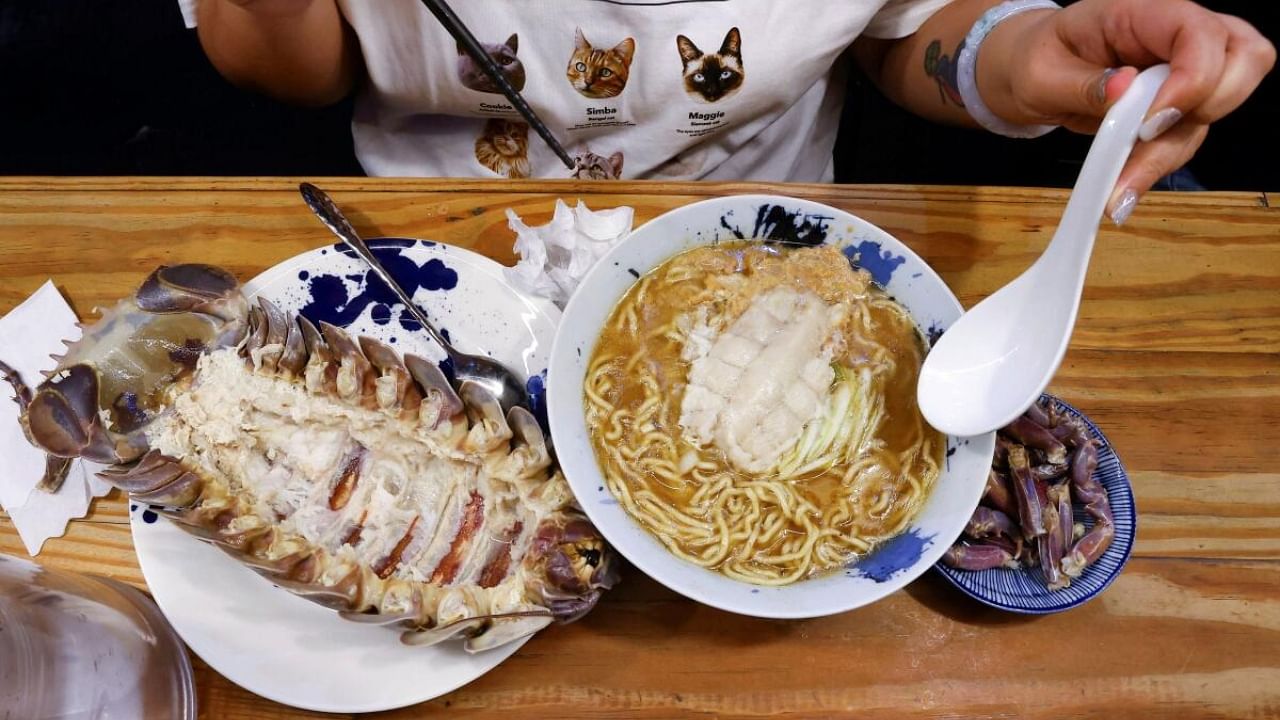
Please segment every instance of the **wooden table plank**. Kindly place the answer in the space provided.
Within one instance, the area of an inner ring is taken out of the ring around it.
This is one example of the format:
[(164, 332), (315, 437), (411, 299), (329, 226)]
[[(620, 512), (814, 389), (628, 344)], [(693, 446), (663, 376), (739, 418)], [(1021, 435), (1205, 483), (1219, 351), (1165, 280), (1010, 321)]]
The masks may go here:
[[(429, 704), (382, 715), (394, 719), (444, 712), (465, 717), (990, 717), (1276, 717), (1280, 712), (1280, 478), (1274, 463), (1280, 430), (1280, 218), (1264, 193), (1153, 194), (1123, 229), (1102, 229), (1071, 350), (1051, 389), (1098, 421), (1131, 474), (1140, 513), (1135, 558), (1113, 587), (1093, 603), (1068, 613), (1037, 619), (1006, 615), (969, 602), (933, 573), (880, 603), (840, 617), (801, 622), (761, 621), (729, 615), (685, 601), (634, 571), (584, 622), (543, 632), (495, 672)], [(156, 263), (198, 260), (227, 265), (242, 278), (330, 239), (299, 202), (291, 180), (0, 178), (0, 312), (5, 312), (52, 276), (80, 312), (127, 294)], [(1066, 197), (1062, 191), (988, 188), (789, 186), (781, 191), (837, 205), (886, 228), (928, 259), (968, 306), (1017, 275), (1048, 242)], [(358, 179), (321, 180), (365, 233), (432, 237), (512, 260), (504, 210), (511, 206), (532, 223), (549, 219), (555, 197), (582, 198), (593, 207), (632, 205), (641, 221), (687, 202), (734, 192), (775, 192), (777, 188), (750, 184), (516, 183)], [(105, 574), (145, 588), (130, 542), (126, 500), (115, 492), (46, 546), (40, 560), (56, 567)], [(244, 692), (196, 660), (203, 718), (332, 717), (291, 710)], [(25, 554), (10, 521), (0, 513), (0, 553)]]
[[(554, 628), (536, 637), (500, 669), (454, 693), (418, 707), (378, 714), (379, 718), (412, 718), (440, 713), (469, 718), (547, 717), (566, 718), (805, 718), (851, 711), (863, 716), (905, 718), (1081, 718), (1086, 717), (1213, 718), (1274, 716), (1280, 683), (1280, 601), (1274, 592), (1280, 570), (1273, 562), (1137, 560), (1100, 600), (1067, 614), (1037, 618), (1010, 615), (973, 604), (957, 605), (953, 588), (932, 572), (902, 592), (866, 608), (829, 619), (793, 622), (754, 620), (691, 604), (634, 571), (588, 622)], [(208, 718), (254, 718), (279, 707), (250, 700), (221, 678), (212, 678), (202, 698)], [(276, 717), (334, 717), (282, 709)], [(690, 652), (691, 647), (714, 648), (714, 652)]]
[[(1080, 348), (1277, 352), (1280, 346), (1280, 249), (1275, 242), (1275, 215), (1252, 193), (1220, 193), (1189, 198), (1176, 194), (1156, 194), (1143, 204), (1123, 231), (1106, 228), (1101, 232), (1074, 346)], [(53, 190), (0, 192), (0, 231), (5, 238), (8, 268), (0, 295), (0, 308), (12, 307), (52, 275), (64, 288), (76, 287), (72, 303), (81, 313), (130, 291), (138, 276), (161, 262), (197, 257), (247, 275), (329, 240), (287, 182), (272, 181), (255, 190), (167, 189), (162, 185), (142, 190), (61, 194)], [(791, 189), (857, 213), (901, 238), (944, 275), (964, 304), (970, 305), (1026, 268), (1047, 242), (1061, 212), (1065, 195), (1058, 191), (1022, 191), (1005, 196), (989, 191), (916, 191), (910, 188), (840, 191), (824, 186)], [(424, 196), (383, 180), (378, 190), (345, 190), (349, 183), (336, 182), (335, 198), (350, 210), (359, 231), (373, 235), (425, 236), (478, 250), (509, 264), (512, 238), (502, 210), (510, 205), (533, 222), (549, 218), (552, 197), (582, 197), (597, 205), (632, 204), (641, 221), (679, 204), (737, 190), (766, 190), (752, 185), (654, 187), (649, 195), (622, 193), (600, 196), (599, 186), (560, 182), (561, 191), (507, 191), (526, 185), (502, 184), (489, 196), (455, 190)], [(426, 181), (407, 181), (410, 188)]]

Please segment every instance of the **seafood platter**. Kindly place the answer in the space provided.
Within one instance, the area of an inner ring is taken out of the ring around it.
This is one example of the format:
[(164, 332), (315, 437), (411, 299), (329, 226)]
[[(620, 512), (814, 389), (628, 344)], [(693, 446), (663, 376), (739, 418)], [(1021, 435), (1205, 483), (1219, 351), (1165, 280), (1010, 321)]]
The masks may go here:
[[(452, 343), (502, 363), (527, 385), (529, 402), (505, 408), (488, 386), (465, 379), (360, 258), (341, 244), (315, 249), (243, 283), (225, 269), (193, 262), (157, 268), (128, 296), (87, 323), (40, 383), (0, 366), (16, 393), (27, 438), (49, 456), (44, 486), (54, 488), (74, 457), (105, 464), (101, 477), (130, 495), (139, 562), (157, 601), (193, 651), (240, 685), (282, 702), (317, 709), (355, 711), (395, 707), (440, 695), (492, 669), (533, 634), (586, 617), (619, 580), (624, 559), (676, 592), (727, 611), (772, 618), (814, 617), (852, 610), (898, 590), (935, 566), (966, 593), (1008, 611), (1045, 612), (1077, 605), (1107, 586), (1126, 560), (1134, 523), (1122, 469), (1097, 429), (1072, 408), (1048, 396), (1003, 431), (976, 437), (948, 437), (927, 425), (916, 406), (915, 386), (923, 356), (963, 309), (941, 278), (900, 241), (854, 215), (811, 202), (772, 196), (734, 196), (696, 203), (653, 219), (615, 247), (589, 271), (563, 312), (504, 284), (498, 264), (457, 248), (409, 239), (372, 241), (375, 256)], [(301, 653), (313, 672), (280, 672)], [(374, 685), (377, 696), (350, 690)]]

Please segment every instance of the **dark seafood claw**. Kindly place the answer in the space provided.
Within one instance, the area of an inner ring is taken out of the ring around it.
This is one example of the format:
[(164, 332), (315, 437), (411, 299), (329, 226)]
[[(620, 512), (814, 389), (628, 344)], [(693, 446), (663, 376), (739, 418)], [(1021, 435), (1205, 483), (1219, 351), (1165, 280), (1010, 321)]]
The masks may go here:
[(1032, 541), (1046, 532), (1043, 519), (1043, 506), (1035, 477), (1028, 460), (1026, 449), (1019, 445), (1013, 445), (1009, 452), (1009, 458), (1011, 481), (1017, 501), (1019, 521), (1025, 538)]
[(1069, 466), (1066, 462), (1059, 464), (1041, 464), (1033, 467), (1033, 472), (1039, 480), (1047, 482), (1055, 481), (1064, 478), (1069, 470)]
[(987, 545), (979, 544), (975, 545), (955, 544), (943, 554), (942, 560), (947, 566), (958, 569), (976, 571), (998, 568), (1006, 568), (1015, 569), (1019, 567), (1018, 562), (1003, 548), (993, 545)]
[[(71, 458), (46, 454), (46, 465), (44, 474), (36, 487), (45, 492), (56, 493), (64, 483), (71, 465)], [(15, 393), (14, 400), (19, 405), (21, 417), (26, 418), (31, 404), (34, 398), (30, 388), (15, 369), (0, 360), (0, 374), (13, 388)], [(29, 442), (38, 446), (32, 438), (28, 426), (24, 423), (23, 428)]]
[(30, 388), (22, 378), (19, 372), (4, 362), (0, 360), (0, 375), (3, 375), (3, 379), (13, 387), (15, 394), (14, 400), (19, 404), (21, 410), (25, 410), (32, 399), (32, 392)]
[(997, 469), (1004, 470), (1008, 469), (1008, 452), (1014, 443), (1007, 439), (1001, 433), (996, 436), (995, 451), (992, 466)]
[(1098, 503), (1107, 503), (1106, 491), (1094, 477), (1098, 458), (1096, 445), (1090, 441), (1079, 448), (1073, 453), (1071, 464), (1071, 482), (1078, 499), (1087, 505)]
[(1026, 412), (1026, 417), (1037, 424), (1047, 429), (1054, 427), (1056, 418), (1052, 418), (1049, 414), (1048, 410), (1038, 402), (1030, 406)]
[(986, 488), (984, 492), (983, 501), (1007, 515), (1016, 515), (1018, 511), (1015, 499), (1011, 490), (1008, 477), (993, 468), (989, 471)]
[(1008, 516), (1003, 512), (980, 505), (974, 512), (966, 527), (964, 532), (972, 538), (979, 539), (994, 535), (1003, 535), (1012, 537), (1014, 533), (1014, 525)]
[(982, 545), (990, 545), (1002, 548), (1015, 560), (1020, 559), (1024, 551), (1024, 546), (1023, 541), (1019, 532), (1015, 531), (1012, 536), (994, 535), (984, 538), (980, 542), (975, 544)]
[[(1066, 587), (1071, 582), (1062, 572), (1061, 563), (1064, 550), (1063, 537), (1063, 519), (1060, 515), (1058, 505), (1056, 501), (1046, 503), (1043, 508), (1044, 525), (1047, 532), (1036, 539), (1040, 558), (1041, 569), (1047, 585), (1051, 591)], [(1070, 525), (1070, 515), (1065, 522)]]
[(612, 587), (618, 581), (618, 570), (613, 558), (598, 531), (586, 518), (574, 511), (547, 518), (540, 526), (524, 563), (529, 572), (530, 596), (543, 598), (545, 606), (552, 609), (558, 622), (565, 623), (582, 616), (594, 606), (603, 591)]
[(1065, 446), (1044, 427), (1025, 416), (1021, 416), (1004, 429), (1012, 437), (1020, 443), (1028, 447), (1044, 451), (1047, 461), (1054, 464), (1065, 463), (1067, 458)]
[(1089, 441), (1089, 436), (1085, 427), (1073, 418), (1066, 418), (1058, 425), (1051, 429), (1051, 434), (1069, 448), (1074, 449)]
[(1114, 538), (1114, 524), (1110, 522), (1098, 522), (1091, 530), (1082, 537), (1062, 560), (1062, 570), (1069, 577), (1079, 577), (1087, 567), (1097, 560), (1107, 549)]
[(1093, 528), (1077, 541), (1063, 561), (1063, 570), (1069, 577), (1078, 577), (1086, 567), (1097, 560), (1108, 548), (1114, 537), (1114, 520), (1106, 490), (1093, 475), (1097, 465), (1097, 446), (1091, 439), (1077, 448), (1072, 457), (1071, 485), (1078, 499), (1085, 504), (1085, 509), (1094, 522)]
[(22, 421), (29, 441), (49, 454), (61, 458), (83, 457), (96, 462), (111, 464), (130, 461), (141, 455), (141, 451), (129, 445), (126, 437), (116, 444), (105, 430), (98, 410), (99, 382), (96, 371), (89, 366), (77, 364), (64, 369), (39, 386), (26, 409)]
[(1062, 549), (1071, 548), (1075, 526), (1069, 483), (1062, 483), (1048, 488), (1048, 498), (1057, 505), (1058, 516), (1060, 521), (1060, 541)]

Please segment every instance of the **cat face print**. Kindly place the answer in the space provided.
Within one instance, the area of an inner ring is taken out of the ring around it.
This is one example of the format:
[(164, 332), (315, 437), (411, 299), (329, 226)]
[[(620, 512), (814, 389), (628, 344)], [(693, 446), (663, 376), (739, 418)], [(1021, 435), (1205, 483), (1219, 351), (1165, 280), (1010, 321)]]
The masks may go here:
[(575, 168), (571, 177), (576, 179), (599, 180), (616, 180), (621, 178), (624, 156), (622, 152), (616, 152), (607, 157), (595, 154), (587, 150), (575, 156)]
[(677, 36), (677, 47), (683, 66), (683, 80), (686, 93), (694, 100), (703, 103), (715, 103), (733, 96), (741, 89), (745, 76), (741, 53), (741, 39), (739, 29), (734, 27), (727, 34), (718, 52), (714, 53), (704, 53), (688, 38), (683, 35)]
[(524, 122), (502, 119), (491, 119), (485, 122), (482, 133), (475, 141), (475, 153), (478, 163), (496, 174), (510, 178), (524, 178), (530, 175), (530, 164), (528, 158), (528, 142), (529, 126)]
[(629, 70), (635, 50), (635, 40), (628, 37), (609, 50), (595, 48), (586, 38), (582, 30), (578, 27), (575, 38), (575, 48), (569, 61), (566, 76), (574, 88), (585, 97), (597, 99), (615, 97), (624, 91), (629, 74)]
[[(524, 66), (517, 56), (518, 34), (513, 34), (503, 44), (494, 44), (482, 43), (482, 47), (501, 69), (503, 74), (517, 92), (523, 90), (526, 79)], [(501, 94), (501, 90), (466, 52), (460, 42), (457, 46), (457, 70), (461, 83), (469, 89), (485, 93)]]

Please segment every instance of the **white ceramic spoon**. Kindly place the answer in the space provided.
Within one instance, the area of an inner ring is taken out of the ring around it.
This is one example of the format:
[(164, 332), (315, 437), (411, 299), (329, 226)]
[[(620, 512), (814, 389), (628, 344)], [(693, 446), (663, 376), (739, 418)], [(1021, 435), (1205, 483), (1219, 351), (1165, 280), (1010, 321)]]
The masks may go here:
[(1058, 369), (1069, 343), (1100, 219), (1123, 166), (1133, 147), (1140, 127), (1158, 91), (1169, 75), (1169, 65), (1163, 64), (1144, 70), (1106, 115), (1093, 142), (1055, 234), (1041, 257), (1022, 275), (972, 308), (950, 327), (926, 357), (918, 385), (918, 403), (928, 423), (945, 434), (968, 437), (987, 433), (1007, 425), (1035, 402)]

